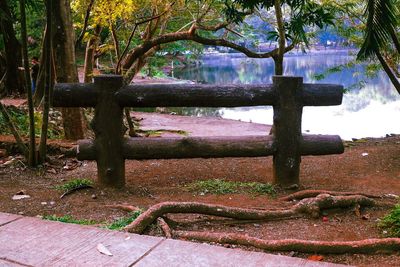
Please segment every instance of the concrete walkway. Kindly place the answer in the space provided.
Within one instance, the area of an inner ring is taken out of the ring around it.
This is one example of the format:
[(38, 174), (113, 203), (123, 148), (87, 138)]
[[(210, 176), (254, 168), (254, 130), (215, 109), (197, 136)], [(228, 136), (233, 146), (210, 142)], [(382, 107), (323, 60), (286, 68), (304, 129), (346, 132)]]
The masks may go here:
[[(93, 227), (69, 224), (42, 220), (38, 218), (26, 217), (4, 213), (0, 213), (0, 266), (106, 266), (149, 266), (153, 267), (184, 266), (244, 266), (249, 267), (254, 266), (299, 266), (314, 267), (343, 266), (328, 263), (308, 261), (304, 259), (253, 252), (244, 251), (239, 249), (231, 249), (204, 244), (147, 236), (143, 236)], [(113, 256), (101, 254), (97, 248), (99, 244), (104, 245)]]

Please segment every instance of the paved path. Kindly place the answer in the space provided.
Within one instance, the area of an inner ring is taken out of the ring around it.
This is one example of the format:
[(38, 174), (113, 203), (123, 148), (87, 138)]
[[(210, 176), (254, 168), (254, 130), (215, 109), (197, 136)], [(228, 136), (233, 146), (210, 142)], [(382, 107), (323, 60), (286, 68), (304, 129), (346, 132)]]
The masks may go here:
[[(271, 266), (277, 267), (281, 266), (332, 267), (341, 265), (309, 261), (298, 258), (274, 255), (226, 248), (204, 244), (168, 239), (158, 237), (144, 236), (86, 226), (47, 221), (36, 218), (0, 213), (0, 266), (96, 266), (149, 266), (153, 267), (184, 266), (194, 267), (199, 266), (244, 266), (248, 267)], [(98, 244), (102, 244), (114, 255), (108, 256), (100, 253), (97, 249)]]
[[(264, 136), (268, 134), (272, 126), (268, 125), (245, 122), (234, 120), (211, 117), (195, 117), (174, 115), (155, 113), (134, 112), (133, 114), (136, 118), (140, 118), (144, 119), (140, 123), (140, 129), (145, 130), (163, 130), (176, 131), (183, 130), (190, 136), (249, 136), (260, 135)], [(182, 135), (166, 132), (161, 135), (164, 136), (180, 136)]]

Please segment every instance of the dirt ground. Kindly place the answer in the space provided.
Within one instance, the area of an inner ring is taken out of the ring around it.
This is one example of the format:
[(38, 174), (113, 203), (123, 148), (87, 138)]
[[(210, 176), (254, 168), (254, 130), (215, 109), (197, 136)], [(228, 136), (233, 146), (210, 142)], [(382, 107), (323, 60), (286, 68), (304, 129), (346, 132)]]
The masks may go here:
[[(57, 155), (52, 155), (50, 164), (38, 169), (28, 169), (18, 158), (11, 164), (4, 166), (9, 158), (0, 157), (0, 211), (29, 216), (56, 215), (71, 215), (75, 218), (95, 220), (100, 223), (115, 220), (127, 214), (104, 206), (112, 204), (127, 204), (145, 208), (150, 205), (164, 201), (195, 201), (247, 208), (270, 209), (288, 207), (293, 204), (278, 200), (279, 196), (285, 195), (294, 191), (279, 190), (276, 197), (243, 193), (239, 194), (216, 195), (192, 193), (186, 186), (194, 181), (210, 179), (220, 179), (232, 181), (265, 182), (272, 182), (272, 158), (238, 158), (126, 161), (126, 188), (120, 190), (101, 188), (95, 184), (95, 188), (82, 190), (60, 199), (61, 192), (54, 187), (74, 178), (86, 178), (96, 180), (96, 163), (87, 161), (80, 162)], [(400, 195), (400, 136), (391, 136), (386, 138), (361, 140), (354, 142), (347, 142), (345, 154), (339, 155), (311, 157), (303, 157), (301, 168), (301, 189), (319, 189), (341, 191), (354, 191), (380, 195), (387, 194)], [(368, 219), (357, 216), (354, 210), (341, 210), (327, 211), (328, 222), (321, 219), (297, 219), (245, 224), (220, 224), (208, 221), (202, 216), (177, 216), (188, 223), (180, 225), (180, 229), (207, 231), (240, 233), (266, 239), (282, 239), (291, 238), (311, 240), (348, 241), (382, 237), (381, 231), (377, 226), (377, 220), (388, 212), (389, 208), (370, 208), (361, 211)], [(400, 252), (393, 254), (355, 255), (322, 255), (324, 261), (363, 266), (400, 266)], [(12, 196), (22, 190), (31, 197), (27, 199), (12, 200)], [(308, 258), (310, 254), (285, 253), (294, 256)], [(0, 137), (0, 143), (7, 137)]]

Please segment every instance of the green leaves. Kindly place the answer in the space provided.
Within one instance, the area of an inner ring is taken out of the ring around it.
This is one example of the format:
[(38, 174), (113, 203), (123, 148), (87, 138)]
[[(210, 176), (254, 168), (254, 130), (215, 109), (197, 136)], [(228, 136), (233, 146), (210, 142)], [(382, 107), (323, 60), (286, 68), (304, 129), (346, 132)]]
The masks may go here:
[(393, 237), (400, 237), (400, 204), (397, 204), (394, 209), (381, 220), (378, 225), (383, 231), (384, 232), (384, 236)]
[[(317, 27), (322, 28), (328, 25), (334, 25), (334, 8), (327, 4), (323, 5), (315, 1), (307, 0), (285, 0), (287, 1), (282, 1), (283, 5), (290, 7), (290, 18), (286, 17), (285, 24), (286, 38), (294, 42), (304, 42), (307, 46), (309, 37), (308, 37), (306, 32), (309, 27)], [(261, 9), (270, 10), (274, 5), (274, 0), (253, 0), (249, 1), (241, 0), (234, 0), (233, 2), (229, 2), (226, 0), (226, 5), (225, 12), (227, 17), (232, 21), (237, 23), (239, 22), (243, 22), (244, 12), (239, 10), (240, 7), (241, 10), (254, 11), (254, 9)], [(277, 41), (279, 37), (276, 32), (270, 31), (268, 34), (268, 40), (273, 40)]]
[(369, 58), (375, 55), (375, 51), (379, 51), (387, 45), (389, 41), (391, 31), (395, 31), (394, 30), (397, 24), (396, 18), (399, 13), (397, 8), (393, 0), (368, 0), (366, 11), (367, 20), (366, 27), (364, 42), (357, 56), (358, 59), (364, 59)]

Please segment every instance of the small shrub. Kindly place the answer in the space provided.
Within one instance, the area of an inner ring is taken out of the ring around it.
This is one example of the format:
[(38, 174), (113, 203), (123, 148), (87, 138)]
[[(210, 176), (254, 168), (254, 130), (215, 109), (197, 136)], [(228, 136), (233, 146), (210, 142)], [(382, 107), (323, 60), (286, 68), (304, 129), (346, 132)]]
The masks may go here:
[(110, 224), (105, 226), (106, 229), (115, 230), (120, 230), (124, 228), (124, 227), (128, 225), (136, 219), (142, 212), (141, 210), (137, 210), (139, 211), (135, 211), (128, 214), (128, 216), (122, 218), (115, 221)]
[(90, 187), (93, 185), (93, 181), (86, 179), (74, 179), (70, 181), (66, 182), (68, 183), (54, 187), (58, 190), (60, 190), (65, 192), (76, 189), (82, 187), (86, 186)]
[(245, 192), (253, 194), (268, 194), (273, 195), (275, 192), (273, 185), (267, 183), (249, 182), (240, 182), (226, 181), (218, 179), (208, 180), (199, 181), (189, 184), (188, 187), (189, 191), (196, 192), (203, 194), (232, 194), (241, 192)]
[(96, 224), (96, 222), (92, 220), (82, 220), (74, 219), (71, 215), (67, 215), (59, 217), (55, 215), (46, 215), (41, 218), (45, 220), (56, 221), (66, 223), (78, 224), (83, 225), (91, 225)]
[(400, 237), (400, 204), (397, 204), (393, 210), (388, 214), (384, 217), (381, 220), (378, 225), (384, 232), (384, 235), (388, 237)]
[(251, 183), (244, 183), (243, 187), (249, 187), (249, 191), (252, 193), (257, 194), (266, 194), (273, 195), (276, 193), (275, 190), (274, 186), (272, 184), (266, 183), (253, 182)]

